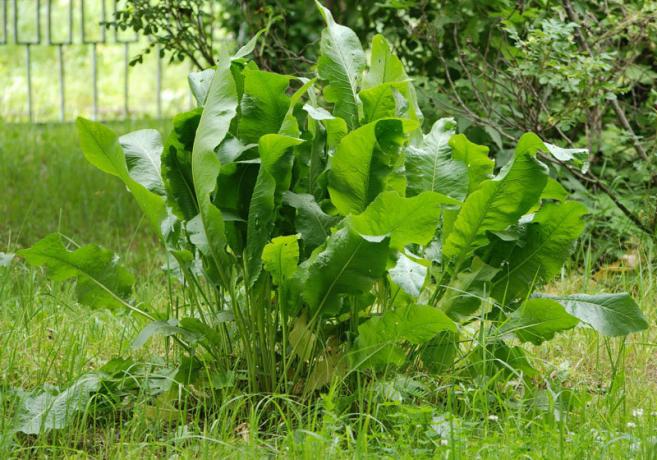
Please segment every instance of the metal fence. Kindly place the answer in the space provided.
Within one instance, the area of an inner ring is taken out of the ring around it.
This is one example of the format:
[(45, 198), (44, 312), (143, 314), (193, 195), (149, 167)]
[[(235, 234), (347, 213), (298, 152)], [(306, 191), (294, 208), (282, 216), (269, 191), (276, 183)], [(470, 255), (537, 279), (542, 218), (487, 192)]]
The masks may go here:
[[(190, 70), (188, 66), (166, 66), (168, 72), (173, 68), (176, 75), (168, 89), (163, 86), (163, 63), (158, 51), (153, 53), (151, 63), (131, 67), (129, 63), (131, 54), (142, 49), (147, 42), (133, 33), (108, 29), (101, 24), (112, 17), (118, 6), (120, 0), (0, 0), (0, 83), (4, 88), (0, 117), (10, 121), (65, 121), (75, 114), (82, 114), (94, 118), (165, 117), (180, 110), (182, 105), (190, 106), (192, 102), (187, 90), (184, 76)], [(119, 63), (113, 58), (111, 65), (104, 65), (103, 74), (112, 97), (101, 101), (102, 94), (99, 85), (99, 50), (108, 53), (110, 48), (113, 57), (119, 52)], [(49, 110), (35, 111), (35, 65), (39, 70), (39, 81), (50, 89), (40, 89), (41, 105), (50, 104)], [(70, 98), (67, 89), (75, 88), (76, 92), (91, 91), (91, 104), (81, 102), (84, 98)], [(35, 59), (35, 50), (45, 48), (52, 52), (47, 59)], [(77, 60), (74, 69), (69, 68), (67, 52), (74, 49), (70, 54)], [(166, 108), (163, 104), (163, 94), (168, 94), (173, 101)], [(133, 108), (133, 93), (139, 96)], [(52, 91), (53, 81), (57, 80), (56, 90)], [(134, 84), (140, 84), (138, 89), (133, 88)], [(57, 108), (52, 107), (56, 98)]]

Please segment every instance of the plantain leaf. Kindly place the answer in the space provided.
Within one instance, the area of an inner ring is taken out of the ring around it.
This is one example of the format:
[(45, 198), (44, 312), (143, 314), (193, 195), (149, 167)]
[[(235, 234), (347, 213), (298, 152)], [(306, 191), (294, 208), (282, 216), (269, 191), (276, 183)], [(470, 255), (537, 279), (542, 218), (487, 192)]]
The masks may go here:
[(357, 125), (359, 116), (358, 111), (359, 104), (357, 87), (366, 64), (365, 54), (358, 37), (352, 30), (335, 22), (329, 10), (316, 2), (326, 24), (326, 28), (322, 30), (320, 44), (320, 54), (318, 62), (318, 73), (320, 78), (328, 81), (328, 85), (324, 87), (324, 97), (327, 102), (334, 104), (333, 114), (345, 120), (350, 129), (354, 129)]
[(545, 188), (541, 196), (541, 200), (549, 200), (564, 201), (568, 197), (569, 193), (555, 178), (549, 177)]
[(288, 236), (282, 236), (274, 238), (264, 248), (262, 254), (262, 258), (265, 269), (271, 274), (273, 283), (279, 286), (292, 277), (296, 271), (299, 257), (299, 248), (298, 243), (299, 235), (292, 235)]
[(389, 364), (400, 365), (404, 363), (406, 353), (402, 344), (406, 342), (416, 345), (420, 345), (428, 342), (441, 332), (456, 332), (456, 324), (440, 310), (432, 306), (410, 304), (371, 318), (361, 324), (358, 328), (358, 335), (352, 360), (356, 365), (370, 367)]
[(199, 106), (203, 106), (205, 103), (212, 79), (215, 73), (215, 69), (206, 69), (198, 72), (191, 72), (188, 76), (188, 83), (193, 94)]
[(73, 384), (65, 390), (56, 394), (46, 391), (36, 395), (28, 395), (23, 398), (18, 409), (18, 415), (14, 429), (25, 434), (37, 435), (55, 429), (61, 429), (66, 427), (77, 413), (85, 411), (93, 395), (100, 389), (102, 380), (100, 376), (95, 374), (89, 374), (81, 377)]
[(406, 293), (416, 298), (420, 295), (423, 286), (427, 275), (428, 270), (427, 266), (417, 262), (403, 254), (400, 254), (394, 267), (388, 271), (391, 280)]
[(78, 117), (76, 124), (84, 157), (94, 166), (104, 172), (115, 176), (122, 180), (137, 202), (142, 211), (146, 215), (157, 234), (162, 234), (161, 224), (167, 217), (164, 198), (150, 191), (131, 176), (126, 162), (126, 158), (120, 145), (118, 137), (113, 131), (102, 124)]
[(295, 229), (300, 232), (305, 248), (309, 249), (313, 249), (322, 244), (328, 237), (331, 233), (331, 227), (339, 222), (339, 217), (327, 215), (320, 207), (317, 203), (313, 195), (307, 194), (299, 194), (288, 191), (283, 193), (283, 203), (296, 209)]
[(18, 255), (22, 257), (30, 264), (36, 266), (45, 266), (49, 277), (57, 282), (77, 278), (77, 295), (79, 301), (93, 308), (124, 308), (126, 299), (131, 295), (134, 278), (123, 266), (119, 265), (115, 256), (107, 249), (94, 245), (87, 245), (72, 251), (67, 250), (58, 234), (50, 234), (27, 249), (19, 250)]
[(291, 78), (287, 76), (255, 69), (247, 69), (243, 71), (244, 77), (244, 93), (240, 103), (241, 115), (238, 130), (240, 139), (246, 144), (257, 143), (262, 135), (276, 133), (280, 130), (290, 106), (290, 98), (286, 93)]
[(299, 137), (301, 134), (296, 116), (294, 115), (294, 111), (303, 95), (312, 90), (312, 87), (316, 81), (316, 77), (309, 80), (301, 79), (304, 83), (290, 98), (289, 106), (281, 126), (279, 133), (294, 137)]
[(290, 148), (303, 142), (302, 140), (279, 134), (268, 134), (260, 137), (259, 148), (261, 163), (250, 204), (247, 225), (247, 241), (245, 255), (248, 273), (251, 283), (255, 282), (261, 271), (262, 263), (261, 258), (263, 249), (270, 239), (276, 217), (276, 209), (280, 202), (280, 197), (283, 191), (288, 189), (291, 179), (293, 154)]
[(479, 257), (474, 257), (468, 271), (461, 271), (450, 283), (445, 294), (441, 300), (439, 306), (451, 319), (463, 321), (467, 319), (473, 315), (480, 307), (483, 300), (487, 298), (490, 293), (490, 282), (500, 270), (483, 262)]
[(131, 344), (132, 350), (141, 348), (151, 337), (155, 336), (168, 337), (176, 335), (180, 335), (189, 342), (197, 341), (201, 336), (200, 334), (189, 331), (182, 327), (177, 319), (170, 319), (166, 321), (152, 321), (145, 326)]
[(435, 192), (424, 192), (412, 198), (404, 198), (394, 191), (380, 193), (361, 214), (350, 217), (352, 228), (363, 236), (390, 236), (390, 246), (397, 249), (402, 249), (410, 243), (425, 245), (434, 237), (439, 221), (442, 206), (460, 203), (453, 199)]
[(460, 265), (474, 250), (486, 244), (488, 239), (485, 233), (505, 230), (509, 225), (516, 223), (519, 218), (535, 206), (547, 182), (547, 168), (535, 158), (535, 150), (528, 146), (524, 135), (520, 140), (516, 150), (516, 155), (512, 162), (493, 179), (484, 181), (476, 190), (467, 197), (443, 246), (443, 255), (456, 260), (456, 266)]
[(609, 294), (590, 295), (580, 294), (565, 296), (539, 294), (541, 298), (551, 299), (560, 303), (568, 313), (590, 326), (604, 336), (619, 336), (641, 331), (647, 328), (648, 324), (639, 307), (629, 294), (625, 293)]
[(348, 227), (344, 227), (329, 237), (323, 250), (315, 252), (309, 259), (302, 263), (297, 274), (302, 296), (312, 312), (319, 310), (325, 314), (337, 314), (341, 309), (344, 294), (359, 295), (368, 292), (375, 281), (383, 277), (388, 257), (389, 240), (383, 238), (376, 240), (367, 240), (356, 233)]
[(488, 157), (488, 147), (475, 144), (468, 140), (466, 136), (462, 134), (458, 134), (451, 137), (449, 141), (449, 145), (452, 150), (452, 158), (467, 165), (468, 175), (468, 193), (474, 191), (483, 181), (492, 177), (494, 166), (494, 161)]
[(363, 104), (364, 122), (369, 123), (379, 119), (397, 116), (397, 104), (393, 90), (393, 87), (389, 84), (382, 84), (374, 87), (361, 90), (359, 94)]
[(556, 333), (574, 328), (580, 322), (577, 318), (569, 314), (562, 305), (552, 299), (544, 298), (531, 298), (524, 302), (519, 309), (513, 312), (508, 321), (504, 323), (500, 330), (502, 333), (507, 332), (511, 332), (523, 342), (530, 342), (535, 345), (539, 345), (545, 341), (552, 339)]
[(453, 118), (444, 118), (435, 122), (430, 132), (424, 136), (420, 144), (416, 146), (409, 146), (406, 150), (406, 157), (405, 164), (409, 195), (416, 195), (424, 191), (435, 191), (459, 200), (463, 200), (467, 194), (468, 188), (468, 169), (465, 163), (452, 158), (452, 151), (449, 145), (449, 141), (455, 133), (456, 123)]
[(204, 108), (197, 128), (192, 151), (192, 174), (195, 191), (199, 207), (200, 223), (207, 242), (207, 251), (205, 255), (211, 258), (217, 268), (227, 266), (228, 259), (225, 250), (226, 240), (223, 217), (220, 211), (211, 201), (211, 194), (214, 192), (221, 165), (214, 151), (223, 140), (228, 132), (232, 120), (237, 112), (237, 89), (230, 68), (230, 60), (224, 56), (219, 62), (210, 86)]
[(400, 149), (406, 138), (407, 129), (410, 125), (398, 119), (384, 119), (366, 125), (347, 134), (341, 141), (332, 160), (328, 187), (331, 200), (339, 212), (343, 215), (362, 212), (378, 194), (386, 190), (397, 190), (402, 194), (406, 184), (399, 183), (397, 175), (392, 173), (399, 169), (403, 160), (400, 155)]
[(572, 248), (572, 244), (585, 228), (583, 217), (588, 211), (582, 204), (572, 201), (556, 204), (550, 203), (543, 206), (536, 214), (533, 220), (528, 226), (525, 237), (521, 240), (521, 244), (499, 244), (492, 247), (493, 256), (500, 260), (500, 271), (493, 281), (491, 295), (498, 300), (506, 302), (525, 297), (532, 289), (548, 281), (559, 273)]
[(199, 213), (192, 177), (192, 152), (195, 133), (201, 117), (202, 109), (196, 109), (191, 111), (178, 114), (173, 119), (173, 129), (166, 139), (161, 159), (162, 174), (166, 190), (167, 202), (179, 216), (188, 221)]
[(142, 129), (119, 137), (119, 142), (124, 152), (130, 176), (137, 182), (143, 186), (148, 190), (159, 195), (164, 195), (164, 187), (161, 172), (161, 156), (163, 149), (161, 137), (158, 131), (153, 129)]
[(387, 40), (382, 35), (378, 34), (372, 38), (370, 67), (363, 80), (363, 88), (369, 89), (382, 84), (390, 83), (394, 83), (394, 87), (398, 90), (407, 102), (407, 111), (406, 116), (411, 119), (422, 121), (422, 114), (418, 106), (416, 93), (410, 79), (406, 73), (403, 64), (396, 55), (392, 52), (391, 47)]

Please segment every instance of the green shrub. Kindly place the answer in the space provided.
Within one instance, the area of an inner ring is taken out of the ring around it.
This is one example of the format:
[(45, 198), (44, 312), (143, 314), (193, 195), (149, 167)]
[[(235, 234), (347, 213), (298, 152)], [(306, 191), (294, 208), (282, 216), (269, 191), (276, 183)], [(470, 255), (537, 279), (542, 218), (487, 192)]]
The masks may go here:
[(80, 301), (95, 307), (127, 308), (151, 321), (136, 340), (137, 346), (155, 334), (171, 336), (186, 354), (176, 380), (219, 388), (230, 382), (247, 390), (307, 395), (335, 380), (392, 366), (417, 366), (430, 372), (455, 374), (499, 372), (530, 378), (537, 373), (517, 342), (540, 343), (583, 322), (609, 337), (644, 330), (648, 324), (628, 294), (546, 296), (534, 291), (558, 274), (584, 224), (585, 207), (571, 200), (536, 155), (540, 152), (579, 167), (587, 160), (583, 150), (565, 150), (543, 142), (531, 132), (520, 137), (512, 159), (498, 172), (486, 149), (457, 133), (453, 119), (439, 119), (427, 134), (421, 133), (422, 119), (412, 82), (383, 36), (374, 36), (368, 60), (354, 31), (335, 23), (329, 11), (319, 6), (327, 24), (322, 33), (316, 78), (308, 80), (261, 70), (246, 58), (255, 46), (255, 38), (233, 56), (220, 56), (216, 68), (190, 75), (190, 83), (200, 108), (175, 116), (171, 133), (163, 142), (155, 130), (143, 130), (119, 137), (102, 124), (79, 118), (77, 125), (85, 157), (96, 167), (123, 180), (167, 248), (170, 277), (180, 276), (185, 300), (172, 318), (130, 301), (134, 280), (105, 249), (89, 245), (70, 252), (56, 234), (19, 253), (31, 264), (46, 266), (54, 280), (76, 278)]

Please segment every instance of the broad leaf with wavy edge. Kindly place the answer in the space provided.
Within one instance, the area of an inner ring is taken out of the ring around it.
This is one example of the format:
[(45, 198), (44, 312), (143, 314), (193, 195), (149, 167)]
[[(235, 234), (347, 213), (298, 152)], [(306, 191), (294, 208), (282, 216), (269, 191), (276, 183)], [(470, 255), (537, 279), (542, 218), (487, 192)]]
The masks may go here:
[(405, 185), (396, 171), (400, 170), (402, 159), (400, 153), (401, 147), (406, 140), (406, 133), (417, 125), (410, 120), (392, 119), (383, 119), (363, 126), (347, 134), (341, 141), (332, 160), (329, 175), (329, 184), (328, 188), (331, 200), (339, 212), (343, 215), (362, 212), (381, 192), (388, 190), (396, 190), (403, 193)]
[(290, 206), (296, 210), (295, 227), (300, 234), (305, 248), (311, 250), (322, 244), (328, 237), (331, 233), (331, 227), (337, 224), (340, 218), (337, 216), (331, 216), (325, 213), (316, 201), (313, 195), (307, 194), (302, 194), (286, 191), (282, 196), (284, 205)]
[(226, 240), (222, 212), (211, 202), (211, 195), (214, 191), (221, 164), (214, 151), (217, 146), (222, 142), (228, 132), (232, 119), (236, 116), (238, 103), (237, 90), (230, 68), (230, 60), (225, 56), (220, 59), (209, 89), (206, 101), (195, 136), (192, 153), (192, 173), (195, 191), (199, 207), (200, 223), (207, 242), (207, 251), (205, 255), (211, 257), (218, 269), (227, 264), (227, 255), (225, 251)]
[(164, 198), (150, 191), (131, 176), (126, 161), (125, 155), (119, 143), (118, 136), (109, 128), (97, 122), (78, 117), (76, 124), (83, 153), (86, 159), (97, 168), (104, 172), (117, 177), (122, 180), (137, 202), (142, 211), (146, 215), (155, 231), (160, 236), (163, 232), (161, 226), (167, 215)]
[(373, 202), (360, 214), (350, 217), (351, 227), (363, 236), (390, 236), (390, 246), (397, 249), (403, 249), (406, 245), (413, 244), (426, 245), (433, 237), (438, 226), (442, 207), (446, 205), (459, 205), (458, 201), (438, 193), (428, 191), (411, 198), (401, 197), (398, 192), (392, 191), (379, 194)]
[(462, 201), (468, 193), (468, 169), (466, 163), (453, 159), (452, 152), (449, 142), (456, 132), (456, 121), (451, 118), (444, 118), (436, 121), (428, 134), (425, 135), (419, 144), (409, 146), (406, 150), (405, 168), (408, 185), (407, 189), (408, 195), (416, 195), (424, 191), (434, 191), (439, 192)]
[(272, 239), (264, 248), (262, 254), (262, 258), (264, 267), (271, 275), (273, 283), (279, 286), (292, 277), (296, 271), (299, 258), (299, 244), (298, 246), (299, 235), (291, 235), (287, 236), (280, 236)]
[(119, 265), (113, 253), (106, 249), (96, 245), (87, 245), (72, 251), (66, 249), (59, 234), (50, 234), (27, 249), (19, 250), (18, 255), (22, 257), (30, 264), (36, 266), (46, 266), (48, 277), (56, 281), (62, 281), (74, 278), (78, 280), (76, 288), (78, 300), (82, 303), (95, 308), (103, 308), (118, 309), (130, 306), (126, 302), (131, 293), (135, 278), (123, 266)]
[(570, 201), (562, 203), (548, 203), (539, 210), (529, 224), (525, 235), (521, 240), (521, 245), (498, 244), (492, 248), (493, 256), (502, 261), (498, 275), (493, 281), (491, 295), (498, 300), (506, 302), (525, 297), (531, 290), (550, 280), (559, 273), (572, 248), (572, 243), (581, 235), (585, 225), (583, 217), (588, 212), (585, 206), (577, 202)]
[(377, 34), (372, 38), (371, 50), (370, 67), (363, 80), (363, 88), (366, 90), (382, 84), (389, 84), (401, 93), (408, 105), (406, 113), (409, 118), (421, 121), (423, 117), (417, 101), (416, 93), (411, 81), (406, 72), (402, 63), (397, 56), (393, 53), (390, 45), (383, 35)]
[(511, 332), (523, 342), (530, 342), (535, 345), (539, 345), (545, 341), (552, 339), (556, 333), (574, 328), (579, 322), (579, 320), (567, 312), (562, 305), (552, 299), (544, 298), (531, 298), (524, 302), (519, 309), (512, 313), (508, 321), (505, 322), (500, 329), (501, 333)]
[(389, 240), (385, 238), (380, 238), (376, 240), (368, 240), (359, 235), (347, 226), (337, 231), (329, 237), (324, 248), (315, 252), (310, 258), (300, 265), (297, 277), (303, 299), (313, 313), (320, 312), (324, 314), (336, 314), (341, 311), (343, 295), (358, 295), (369, 292), (374, 282), (384, 276), (388, 257)]
[(569, 314), (587, 324), (604, 336), (620, 336), (644, 330), (649, 326), (639, 307), (629, 294), (624, 293), (608, 294), (588, 295), (584, 294), (566, 295), (551, 295), (541, 294), (536, 297), (551, 299), (561, 304)]
[(270, 72), (247, 68), (243, 71), (244, 81), (244, 92), (240, 104), (241, 114), (238, 127), (239, 137), (246, 144), (257, 143), (262, 135), (276, 133), (280, 130), (289, 108), (291, 99), (286, 93), (291, 77)]
[(432, 306), (410, 304), (371, 318), (360, 325), (358, 329), (358, 336), (352, 358), (353, 365), (366, 367), (379, 366), (388, 364), (399, 365), (404, 363), (407, 349), (402, 345), (406, 343), (420, 345), (428, 342), (441, 332), (456, 332), (456, 324), (440, 310)]
[(484, 181), (465, 201), (445, 242), (443, 255), (456, 261), (457, 269), (473, 251), (489, 242), (485, 232), (501, 231), (515, 223), (537, 203), (547, 181), (547, 168), (535, 158), (535, 151), (527, 143), (526, 134), (519, 140), (514, 160), (493, 179)]
[(270, 239), (282, 193), (289, 188), (291, 179), (293, 156), (291, 148), (302, 143), (303, 140), (279, 134), (268, 134), (261, 137), (259, 143), (259, 150), (261, 163), (250, 203), (247, 224), (247, 241), (245, 251), (246, 264), (250, 281), (253, 284), (261, 272), (262, 265), (261, 258), (263, 249)]
[(321, 32), (320, 49), (320, 54), (318, 62), (318, 71), (320, 78), (328, 81), (328, 85), (324, 88), (324, 96), (327, 102), (334, 104), (333, 114), (338, 117), (343, 118), (351, 129), (355, 128), (358, 123), (359, 113), (358, 84), (366, 64), (365, 54), (358, 37), (350, 28), (337, 24), (334, 20), (329, 10), (316, 1), (319, 9), (326, 23), (326, 28)]
[(119, 143), (124, 151), (130, 176), (137, 182), (150, 191), (159, 195), (164, 195), (164, 186), (161, 171), (161, 156), (163, 149), (162, 141), (159, 131), (152, 129), (141, 129), (119, 137)]

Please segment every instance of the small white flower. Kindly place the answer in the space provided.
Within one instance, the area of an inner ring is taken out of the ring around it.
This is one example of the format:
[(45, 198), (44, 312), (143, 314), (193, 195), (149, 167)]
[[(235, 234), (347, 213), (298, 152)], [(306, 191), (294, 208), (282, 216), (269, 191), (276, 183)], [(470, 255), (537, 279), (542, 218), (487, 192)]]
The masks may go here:
[(488, 416), (488, 420), (496, 422), (499, 420), (499, 417), (495, 415), (492, 414)]
[(443, 446), (448, 446), (449, 443), (447, 439), (441, 439), (440, 441), (440, 445)]
[(650, 415), (653, 417), (657, 417), (657, 411), (652, 411)]
[(627, 422), (626, 427), (630, 429), (636, 428), (636, 423), (632, 422)]
[(639, 408), (632, 410), (632, 416), (636, 418), (642, 417), (644, 414), (644, 410), (640, 408)]

